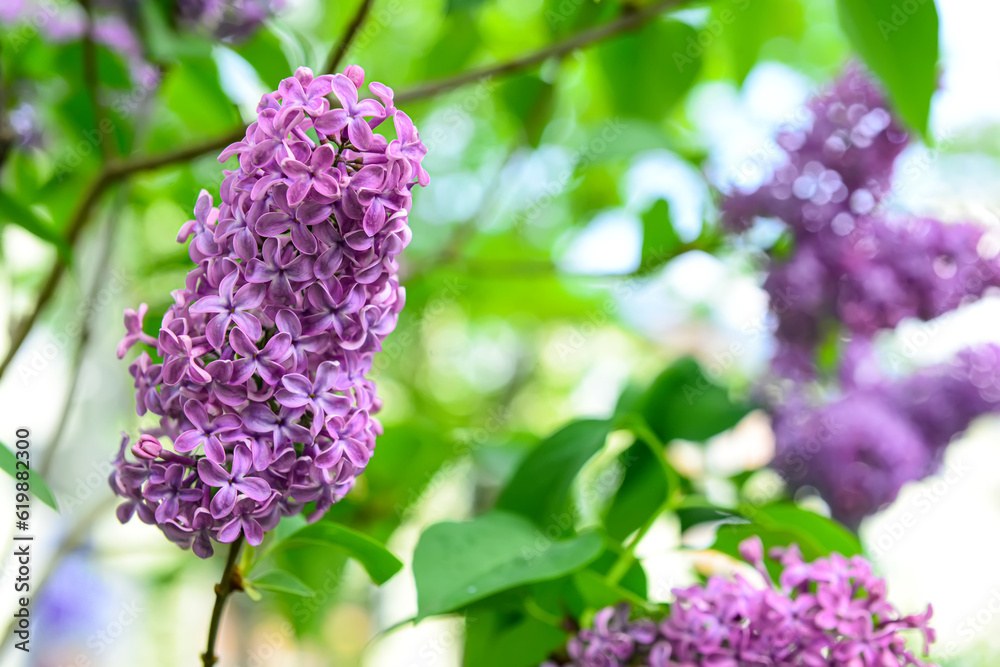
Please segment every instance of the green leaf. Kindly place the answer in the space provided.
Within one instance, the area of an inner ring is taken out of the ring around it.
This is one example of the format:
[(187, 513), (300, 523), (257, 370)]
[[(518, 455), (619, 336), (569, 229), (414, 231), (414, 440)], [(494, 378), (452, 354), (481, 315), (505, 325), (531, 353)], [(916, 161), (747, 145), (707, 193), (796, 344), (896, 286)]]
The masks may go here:
[(459, 523), (449, 522), (433, 525), (422, 534), (414, 554), (413, 569), (418, 598), (418, 619), (453, 611), (489, 596), (524, 584), (554, 579), (572, 573), (596, 559), (603, 550), (603, 540), (595, 533), (588, 533), (566, 540), (551, 541), (528, 520), (505, 512), (492, 512), (468, 522)]
[(714, 19), (723, 30), (722, 39), (732, 61), (735, 79), (741, 84), (762, 55), (762, 51), (768, 42), (778, 37), (801, 38), (805, 28), (804, 9), (800, 0), (756, 0), (749, 3), (721, 3), (715, 6)]
[(28, 208), (17, 201), (7, 193), (0, 191), (0, 221), (6, 221), (14, 223), (40, 239), (54, 245), (59, 253), (68, 264), (71, 260), (72, 252), (62, 235)]
[(522, 74), (500, 84), (498, 92), (498, 96), (514, 116), (519, 127), (523, 128), (528, 143), (535, 148), (539, 145), (543, 132), (551, 118), (554, 105), (555, 87), (542, 79), (536, 74)]
[(469, 667), (534, 667), (544, 662), (548, 655), (566, 641), (566, 635), (564, 631), (542, 622), (517, 609), (496, 609), (476, 606), (466, 614), (465, 625), (466, 633), (463, 664)]
[(465, 11), (474, 9), (485, 3), (485, 0), (446, 0), (446, 12), (450, 14), (459, 11)]
[(290, 64), (281, 46), (281, 42), (274, 34), (267, 30), (259, 30), (248, 40), (231, 47), (237, 53), (251, 64), (257, 72), (268, 89), (276, 89), (282, 79), (288, 76), (295, 69)]
[(585, 463), (602, 448), (611, 428), (607, 420), (581, 420), (571, 422), (542, 442), (538, 447), (528, 454), (500, 495), (496, 505), (497, 509), (513, 512), (529, 518), (541, 525), (562, 524), (560, 518), (568, 504), (572, 483)]
[(593, 608), (601, 608), (615, 605), (621, 602), (628, 602), (641, 607), (647, 603), (641, 596), (617, 584), (610, 584), (605, 577), (592, 569), (585, 569), (577, 572), (573, 576), (574, 584), (588, 605)]
[(674, 20), (656, 20), (636, 32), (619, 36), (596, 47), (597, 56), (600, 60), (611, 95), (614, 113), (661, 122), (674, 105), (681, 101), (696, 81), (702, 65), (701, 51), (692, 54), (687, 51), (689, 43), (697, 44), (697, 31), (688, 24)]
[(857, 537), (836, 521), (790, 503), (775, 503), (756, 508), (744, 508), (743, 514), (759, 525), (775, 529), (788, 529), (801, 534), (803, 540), (807, 539), (816, 545), (817, 551), (834, 552), (849, 556), (862, 554), (862, 547)]
[[(805, 559), (811, 561), (835, 552), (848, 556), (862, 554), (861, 542), (849, 531), (832, 520), (788, 503), (777, 503), (757, 508), (747, 507), (741, 512), (752, 520), (748, 523), (726, 524), (719, 527), (713, 549), (739, 559), (738, 546), (744, 539), (755, 535), (761, 538), (766, 551), (778, 546), (787, 546), (794, 543), (799, 546)], [(781, 568), (775, 563), (768, 561), (768, 569), (776, 577)]]
[(660, 375), (653, 383), (647, 395), (642, 414), (649, 425), (664, 443), (677, 439), (702, 442), (736, 425), (752, 408), (748, 404), (731, 400), (728, 391), (710, 380), (695, 360), (689, 357), (678, 361)]
[(682, 242), (673, 226), (668, 202), (660, 198), (642, 217), (643, 231), (643, 239), (641, 255), (641, 266), (644, 273), (661, 265), (674, 254)]
[(619, 456), (619, 463), (625, 471), (620, 485), (605, 515), (604, 522), (605, 527), (610, 536), (619, 541), (623, 540), (645, 523), (667, 498), (668, 484), (663, 468), (654, 457), (648, 445), (641, 441), (637, 441)]
[[(28, 481), (30, 485), (30, 493), (36, 498), (58, 512), (58, 506), (54, 495), (48, 485), (32, 468), (28, 474)], [(0, 441), (0, 469), (16, 480), (17, 468), (16, 463), (18, 459), (10, 448), (5, 444)]]
[(258, 589), (289, 594), (304, 597), (311, 597), (315, 595), (315, 591), (310, 588), (299, 579), (290, 573), (282, 570), (273, 570), (257, 577), (249, 581), (252, 586)]
[(911, 127), (926, 136), (932, 96), (937, 86), (937, 74), (939, 19), (934, 0), (912, 0), (906, 3), (895, 0), (837, 0), (841, 24), (853, 46), (871, 69), (884, 83), (898, 111)]
[(686, 504), (675, 511), (680, 523), (680, 532), (682, 533), (695, 526), (707, 523), (735, 519), (743, 520), (740, 515), (730, 510), (714, 507), (692, 498), (692, 502)]
[[(168, 70), (162, 84), (160, 96), (170, 114), (169, 119), (171, 126), (178, 121), (195, 135), (202, 136), (213, 136), (237, 126), (242, 122), (232, 102), (226, 95), (219, 83), (219, 74), (215, 63), (209, 55), (183, 58), (178, 65)], [(190, 103), (194, 98), (198, 100), (197, 104)], [(163, 124), (168, 125), (165, 118)]]
[(342, 525), (328, 520), (323, 520), (295, 531), (282, 541), (274, 544), (268, 555), (301, 546), (323, 546), (344, 550), (364, 567), (374, 582), (380, 585), (384, 583), (399, 571), (403, 567), (401, 561), (376, 540)]

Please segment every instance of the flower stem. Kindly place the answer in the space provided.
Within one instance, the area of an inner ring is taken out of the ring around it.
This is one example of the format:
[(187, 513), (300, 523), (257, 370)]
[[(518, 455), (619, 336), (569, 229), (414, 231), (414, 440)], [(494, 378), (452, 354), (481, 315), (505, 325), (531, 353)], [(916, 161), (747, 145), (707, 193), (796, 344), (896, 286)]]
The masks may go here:
[(242, 590), (236, 565), (241, 547), (243, 543), (242, 534), (231, 546), (226, 565), (220, 583), (215, 586), (216, 597), (210, 624), (206, 651), (202, 656), (203, 667), (211, 667), (219, 660), (215, 653), (215, 647), (223, 611), (228, 596), (235, 590)]
[(608, 584), (617, 585), (635, 561), (635, 550), (641, 540), (652, 527), (658, 517), (665, 512), (676, 510), (683, 500), (680, 475), (670, 463), (666, 456), (666, 446), (643, 418), (635, 416), (629, 428), (635, 436), (649, 447), (663, 469), (667, 486), (666, 498), (637, 531), (606, 576)]

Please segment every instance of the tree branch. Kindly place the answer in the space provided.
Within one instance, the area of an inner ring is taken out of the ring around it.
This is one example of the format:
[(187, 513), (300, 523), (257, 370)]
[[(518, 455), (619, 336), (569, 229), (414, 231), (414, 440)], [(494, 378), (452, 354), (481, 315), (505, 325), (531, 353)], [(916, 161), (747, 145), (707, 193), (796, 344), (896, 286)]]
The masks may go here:
[(242, 126), (233, 129), (225, 134), (172, 151), (152, 155), (132, 157), (112, 163), (107, 167), (108, 176), (112, 181), (121, 180), (137, 173), (152, 170), (196, 158), (210, 152), (220, 150), (235, 142), (245, 139), (246, 128)]
[(3, 167), (15, 141), (14, 133), (8, 122), (7, 105), (7, 92), (5, 82), (3, 77), (2, 60), (2, 44), (0, 44), (0, 174), (2, 171)]
[(558, 57), (612, 37), (635, 29), (675, 6), (681, 4), (682, 0), (663, 0), (643, 9), (627, 14), (614, 21), (586, 30), (534, 52), (509, 61), (461, 73), (455, 76), (425, 83), (398, 93), (394, 98), (398, 104), (428, 98), (453, 89), (491, 77), (511, 74), (528, 69), (553, 57)]
[[(244, 137), (242, 127), (238, 133), (209, 140), (203, 143), (158, 155), (140, 157), (108, 164), (88, 188), (81, 203), (73, 215), (66, 229), (66, 244), (72, 248), (89, 221), (93, 209), (106, 189), (117, 182), (132, 175), (192, 159), (214, 149), (220, 149)], [(42, 313), (52, 299), (67, 267), (62, 256), (57, 257), (44, 283), (32, 309), (17, 325), (12, 335), (10, 346), (0, 365), (0, 379), (4, 375), (22, 345)]]
[[(535, 52), (510, 61), (460, 74), (450, 78), (425, 83), (401, 92), (394, 97), (397, 102), (421, 100), (478, 81), (484, 77), (508, 75), (527, 69), (552, 57), (557, 57), (636, 28), (668, 10), (682, 3), (682, 0), (664, 0), (656, 4), (623, 16), (616, 20), (580, 33)], [(232, 130), (225, 135), (175, 151), (158, 155), (132, 158), (121, 161), (113, 169), (114, 178), (124, 178), (139, 171), (170, 165), (176, 162), (188, 160), (210, 151), (220, 149), (244, 137), (246, 128), (240, 127)], [(344, 52), (357, 31), (355, 23), (363, 20), (367, 11), (363, 5), (349, 29), (330, 59), (331, 63), (340, 60), (342, 56), (335, 58), (343, 47)], [(326, 71), (331, 72), (335, 67), (328, 67)]]
[(86, 21), (84, 33), (82, 37), (82, 60), (84, 84), (88, 92), (94, 117), (94, 124), (97, 134), (101, 153), (107, 161), (113, 153), (111, 144), (106, 140), (104, 135), (111, 132), (113, 128), (100, 99), (100, 89), (97, 62), (97, 53), (94, 38), (94, 21), (92, 7), (92, 0), (80, 0), (86, 15)]
[[(427, 98), (490, 77), (507, 75), (525, 70), (550, 58), (560, 56), (637, 28), (666, 11), (680, 4), (684, 0), (663, 0), (644, 9), (625, 15), (614, 21), (589, 29), (537, 51), (512, 60), (419, 85), (395, 95), (396, 102), (409, 102)], [(109, 164), (93, 183), (67, 229), (67, 240), (71, 247), (87, 222), (91, 210), (105, 189), (114, 183), (137, 173), (182, 162), (224, 147), (245, 137), (245, 127), (239, 127), (222, 136), (194, 145), (158, 155), (134, 157)], [(62, 259), (58, 257), (32, 311), (19, 325), (12, 338), (11, 346), (0, 365), (0, 379), (5, 372), (41, 313), (52, 297), (65, 269)], [(365, 0), (330, 60), (336, 66), (345, 52), (370, 8), (371, 0)]]
[(225, 568), (220, 582), (215, 588), (216, 597), (210, 624), (206, 651), (202, 656), (203, 667), (211, 667), (219, 660), (214, 652), (224, 607), (228, 596), (235, 590), (242, 590), (236, 565), (239, 553), (244, 539), (242, 535), (231, 546)]
[[(3, 376), (41, 314), (54, 295), (66, 268), (64, 257), (58, 255), (39, 293), (32, 311), (19, 322), (13, 333), (9, 350), (0, 363), (0, 379)], [(89, 218), (91, 213), (104, 191), (113, 181), (106, 168), (91, 185), (71, 218), (66, 230), (66, 239), (68, 247), (73, 247)]]
[(332, 74), (336, 71), (347, 52), (354, 38), (369, 12), (374, 0), (362, 0), (361, 4), (352, 20), (348, 25), (343, 35), (334, 49), (330, 54), (324, 67), (324, 72)]

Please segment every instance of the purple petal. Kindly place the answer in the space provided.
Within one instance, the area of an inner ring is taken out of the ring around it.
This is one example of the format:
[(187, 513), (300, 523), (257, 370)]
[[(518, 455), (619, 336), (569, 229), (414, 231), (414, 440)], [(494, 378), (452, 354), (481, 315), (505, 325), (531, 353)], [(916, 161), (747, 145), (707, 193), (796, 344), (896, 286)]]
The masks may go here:
[(247, 496), (259, 502), (263, 502), (269, 498), (271, 494), (271, 490), (266, 481), (260, 478), (245, 478), (234, 484), (235, 488)]
[(260, 524), (253, 518), (242, 518), (241, 521), (243, 530), (248, 544), (252, 546), (259, 546), (263, 540), (263, 530)]
[(197, 471), (200, 479), (211, 487), (221, 487), (229, 483), (231, 476), (227, 471), (218, 464), (205, 459), (200, 459), (197, 465)]
[[(210, 510), (214, 518), (219, 519), (229, 515), (232, 511), (236, 503), (237, 495), (237, 491), (232, 485), (227, 483), (214, 496), (210, 504)], [(220, 530), (220, 541), (228, 541), (222, 539)]]
[(242, 414), (244, 426), (256, 433), (270, 433), (273, 429), (278, 420), (272, 411), (266, 405), (256, 404), (251, 404)]
[[(242, 525), (239, 517), (233, 517), (230, 521), (223, 526), (220, 530), (217, 538), (219, 542), (226, 543), (232, 543), (238, 538), (242, 531)], [(215, 518), (220, 518), (228, 514), (228, 512), (217, 517)], [(214, 498), (213, 503), (214, 506)]]
[(237, 325), (238, 329), (234, 329), (234, 332), (238, 330), (246, 334), (251, 340), (258, 340), (262, 335), (262, 327), (259, 320), (254, 316), (245, 312), (237, 312), (232, 315), (233, 322)]

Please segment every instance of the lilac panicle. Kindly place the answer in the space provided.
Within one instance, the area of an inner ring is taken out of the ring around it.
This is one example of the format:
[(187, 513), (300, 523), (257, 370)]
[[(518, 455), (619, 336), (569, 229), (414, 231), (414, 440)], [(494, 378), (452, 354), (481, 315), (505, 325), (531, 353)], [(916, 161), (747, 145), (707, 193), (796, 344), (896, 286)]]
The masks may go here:
[[(170, 540), (207, 558), (213, 541), (230, 542), (242, 535), (253, 545), (284, 516), (306, 511), (315, 521), (349, 490), (370, 460), (381, 427), (373, 415), (381, 405), (368, 374), (385, 337), (394, 329), (406, 297), (399, 283), (397, 257), (412, 238), (407, 222), (413, 186), (429, 182), (421, 163), (426, 151), (410, 119), (393, 105), (391, 89), (375, 82), (368, 87), (379, 98), (357, 101), (365, 72), (353, 65), (344, 74), (316, 76), (304, 67), (263, 98), (244, 138), (222, 151), (220, 162), (237, 157), (237, 168), (225, 171), (219, 206), (202, 190), (192, 220), (182, 226), (177, 241), (186, 242), (195, 265), (164, 316), (157, 338), (142, 332), (145, 305), (125, 313), (126, 335), (117, 351), (120, 358), (138, 341), (156, 349), (156, 360), (143, 350), (129, 368), (135, 380), (137, 412), (159, 415), (159, 427), (144, 431), (126, 459), (126, 436), (110, 483), (125, 500), (117, 512), (123, 522), (136, 513), (143, 522), (157, 524)], [(397, 138), (390, 142), (375, 130), (391, 119)], [(332, 93), (343, 106), (332, 110), (327, 96)]]
[(177, 4), (177, 13), (183, 21), (200, 27), (212, 33), (220, 39), (238, 41), (250, 37), (262, 23), (283, 6), (283, 0), (180, 0)]
[[(31, 26), (32, 30), (21, 33), (14, 32), (11, 37), (15, 45), (36, 30), (54, 44), (80, 40), (87, 31), (88, 21), (86, 11), (78, 4), (39, 0), (4, 0), (0, 9), (0, 25), (14, 26), (24, 24)], [(131, 76), (136, 84), (147, 89), (155, 85), (159, 78), (158, 69), (146, 60), (141, 42), (133, 26), (133, 19), (130, 15), (135, 8), (117, 1), (98, 2), (95, 7), (91, 37), (95, 43), (103, 46), (120, 56), (129, 68)]]
[[(777, 376), (791, 379), (792, 394), (773, 409), (777, 452), (772, 464), (793, 488), (810, 487), (819, 491), (838, 519), (852, 527), (895, 499), (903, 484), (924, 478), (938, 469), (945, 446), (979, 415), (998, 410), (997, 349), (990, 347), (965, 351), (955, 363), (927, 369), (907, 379), (856, 384), (852, 378), (858, 363), (873, 361), (872, 340), (879, 331), (895, 329), (904, 319), (931, 320), (980, 297), (992, 287), (1000, 286), (1000, 259), (981, 252), (985, 230), (972, 224), (957, 224), (885, 213), (891, 193), (894, 162), (909, 140), (875, 83), (858, 67), (850, 67), (828, 92), (809, 102), (810, 121), (805, 127), (782, 131), (777, 140), (784, 159), (758, 189), (730, 193), (722, 203), (724, 221), (734, 230), (747, 229), (759, 215), (784, 221), (795, 242), (790, 257), (772, 262), (764, 283), (776, 321), (777, 350), (771, 366)], [(802, 385), (817, 380), (815, 360), (821, 342), (833, 336), (849, 340), (840, 369), (839, 397), (818, 406), (801, 397), (818, 393)]]
[(567, 643), (568, 660), (558, 659), (546, 663), (546, 667), (562, 664), (575, 667), (618, 667), (628, 665), (668, 666), (781, 667), (848, 665), (856, 667), (929, 666), (907, 648), (905, 633), (916, 631), (923, 636), (924, 654), (936, 636), (928, 624), (932, 613), (930, 605), (924, 614), (904, 616), (886, 599), (886, 582), (874, 574), (870, 563), (858, 555), (848, 559), (838, 553), (806, 563), (795, 545), (770, 552), (785, 567), (778, 581), (773, 583), (764, 566), (761, 541), (754, 536), (741, 544), (741, 551), (761, 573), (767, 585), (762, 588), (738, 575), (732, 579), (713, 576), (705, 584), (672, 591), (675, 599), (665, 617), (657, 621), (648, 617), (631, 620), (628, 604), (602, 609), (595, 615), (593, 627), (582, 630)]
[(807, 486), (817, 489), (837, 519), (852, 527), (894, 500), (905, 483), (918, 480), (936, 472), (946, 446), (979, 416), (1000, 411), (1000, 345), (984, 345), (962, 351), (953, 361), (932, 366), (903, 379), (880, 379), (848, 390), (841, 398), (815, 408), (793, 398), (775, 412), (776, 451), (772, 466), (779, 471), (793, 490)]
[(732, 191), (722, 203), (724, 221), (734, 230), (746, 229), (758, 216), (777, 218), (788, 226), (796, 245), (790, 258), (771, 267), (765, 284), (778, 324), (776, 333), (780, 348), (773, 364), (778, 373), (796, 379), (811, 378), (815, 349), (832, 324), (855, 336), (871, 337), (879, 330), (895, 328), (904, 318), (932, 319), (982, 296), (988, 288), (1000, 285), (1000, 262), (978, 253), (984, 230), (972, 224), (948, 224), (932, 219), (906, 219), (884, 213), (891, 190), (894, 161), (910, 140), (879, 89), (859, 67), (852, 67), (826, 92), (808, 103), (810, 121), (805, 128), (786, 129), (776, 138), (784, 158), (767, 180), (753, 191)]

